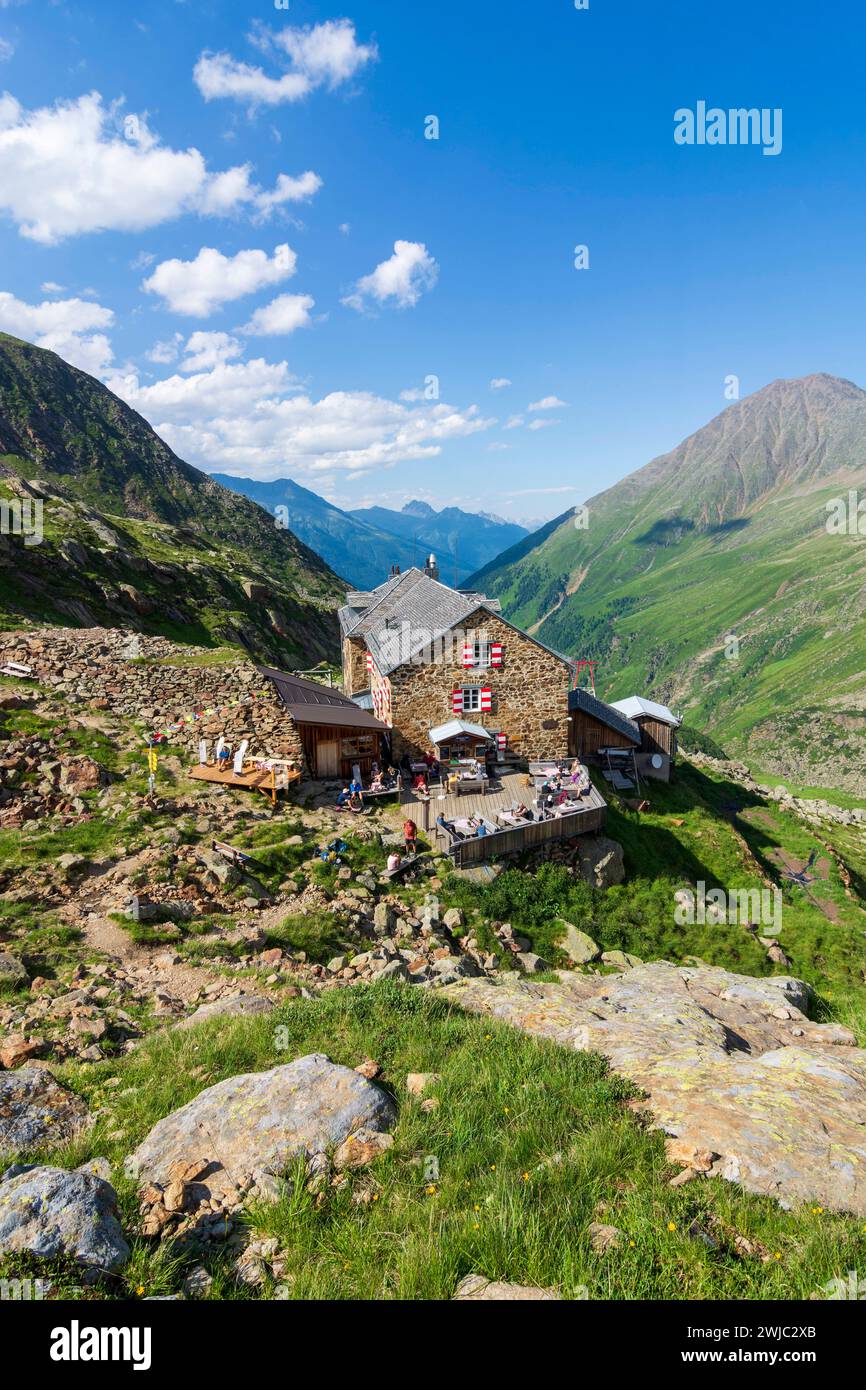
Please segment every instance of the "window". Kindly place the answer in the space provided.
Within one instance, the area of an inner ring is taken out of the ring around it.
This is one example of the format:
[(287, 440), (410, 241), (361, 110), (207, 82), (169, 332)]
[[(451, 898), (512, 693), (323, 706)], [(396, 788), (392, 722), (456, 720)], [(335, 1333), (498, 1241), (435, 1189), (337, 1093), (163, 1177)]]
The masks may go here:
[(473, 686), (471, 687), (464, 687), (462, 691), (462, 708), (464, 712), (479, 712), (481, 709), (481, 688)]

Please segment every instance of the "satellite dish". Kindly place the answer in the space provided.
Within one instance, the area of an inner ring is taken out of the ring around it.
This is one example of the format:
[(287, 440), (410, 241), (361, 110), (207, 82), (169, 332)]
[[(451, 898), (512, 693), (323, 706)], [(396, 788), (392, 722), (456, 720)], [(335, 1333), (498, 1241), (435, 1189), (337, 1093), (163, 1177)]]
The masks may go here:
[(651, 764), (654, 769), (661, 769), (663, 765), (663, 757), (659, 754), (654, 754), (651, 758)]

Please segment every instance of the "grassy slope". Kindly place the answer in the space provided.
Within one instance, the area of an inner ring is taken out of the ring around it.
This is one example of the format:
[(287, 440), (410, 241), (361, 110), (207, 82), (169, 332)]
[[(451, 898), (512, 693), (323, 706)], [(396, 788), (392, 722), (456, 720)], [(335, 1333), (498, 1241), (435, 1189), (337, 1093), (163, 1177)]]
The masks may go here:
[[(796, 782), (866, 793), (863, 755), (866, 630), (866, 537), (826, 533), (826, 503), (863, 483), (866, 401), (831, 387), (826, 414), (839, 413), (838, 437), (804, 430), (787, 453), (777, 438), (797, 415), (766, 421), (767, 401), (741, 404), (745, 424), (738, 434), (725, 415), (669, 455), (589, 503), (589, 526), (579, 530), (568, 516), (529, 548), (525, 543), (471, 579), (502, 600), (506, 615), (564, 652), (599, 660), (599, 693), (614, 700), (636, 692), (652, 692), (686, 711), (688, 724), (707, 731), (719, 743)], [(712, 523), (703, 514), (711, 487), (721, 487), (739, 448), (758, 452), (778, 450), (778, 477), (747, 476), (748, 496), (724, 498), (724, 521)], [(729, 633), (740, 638), (739, 660), (727, 659), (724, 645)], [(721, 450), (716, 435), (732, 431), (730, 449)]]

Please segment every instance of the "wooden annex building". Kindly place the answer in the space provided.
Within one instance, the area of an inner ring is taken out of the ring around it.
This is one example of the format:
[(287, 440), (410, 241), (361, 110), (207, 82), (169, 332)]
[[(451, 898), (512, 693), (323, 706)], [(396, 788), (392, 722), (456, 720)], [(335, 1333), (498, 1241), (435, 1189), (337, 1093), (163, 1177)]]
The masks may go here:
[(297, 733), (303, 752), (303, 762), (309, 777), (350, 780), (356, 767), (365, 783), (369, 781), (374, 760), (381, 767), (390, 761), (390, 734), (386, 725), (340, 692), (316, 682), (271, 668), (259, 667), (259, 672), (271, 682)]
[(583, 761), (602, 763), (606, 760), (607, 751), (630, 754), (634, 766), (639, 775), (668, 781), (677, 750), (676, 731), (681, 722), (667, 707), (637, 696), (609, 704), (584, 689), (575, 689), (569, 693), (569, 752)]

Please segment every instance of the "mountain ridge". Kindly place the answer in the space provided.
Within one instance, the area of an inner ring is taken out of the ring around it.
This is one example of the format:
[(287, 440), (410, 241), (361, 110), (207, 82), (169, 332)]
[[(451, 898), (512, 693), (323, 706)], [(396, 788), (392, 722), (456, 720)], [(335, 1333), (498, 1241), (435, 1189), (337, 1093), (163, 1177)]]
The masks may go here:
[(227, 641), (269, 658), (335, 657), (338, 639), (332, 609), (343, 587), (323, 559), (287, 530), (281, 531), (258, 505), (227, 490), (177, 456), (144, 419), (103, 384), (50, 351), (0, 333), (0, 482), (5, 497), (35, 496), (45, 506), (45, 543), (24, 548), (16, 535), (3, 536), (0, 551), (0, 606), (9, 616), (101, 622), (108, 626), (129, 624), (205, 642)]
[(826, 529), (827, 504), (856, 482), (866, 487), (866, 392), (846, 379), (818, 372), (804, 378), (780, 379), (730, 406), (674, 448), (588, 501), (585, 529), (572, 511), (472, 575), (467, 582), (501, 599), (505, 615), (560, 649), (598, 661), (599, 693), (615, 700), (639, 690), (686, 709), (687, 720), (762, 769), (810, 786), (866, 789), (866, 771), (857, 741), (866, 729), (866, 694), (856, 652), (866, 650), (866, 547), (859, 538), (830, 535)]

